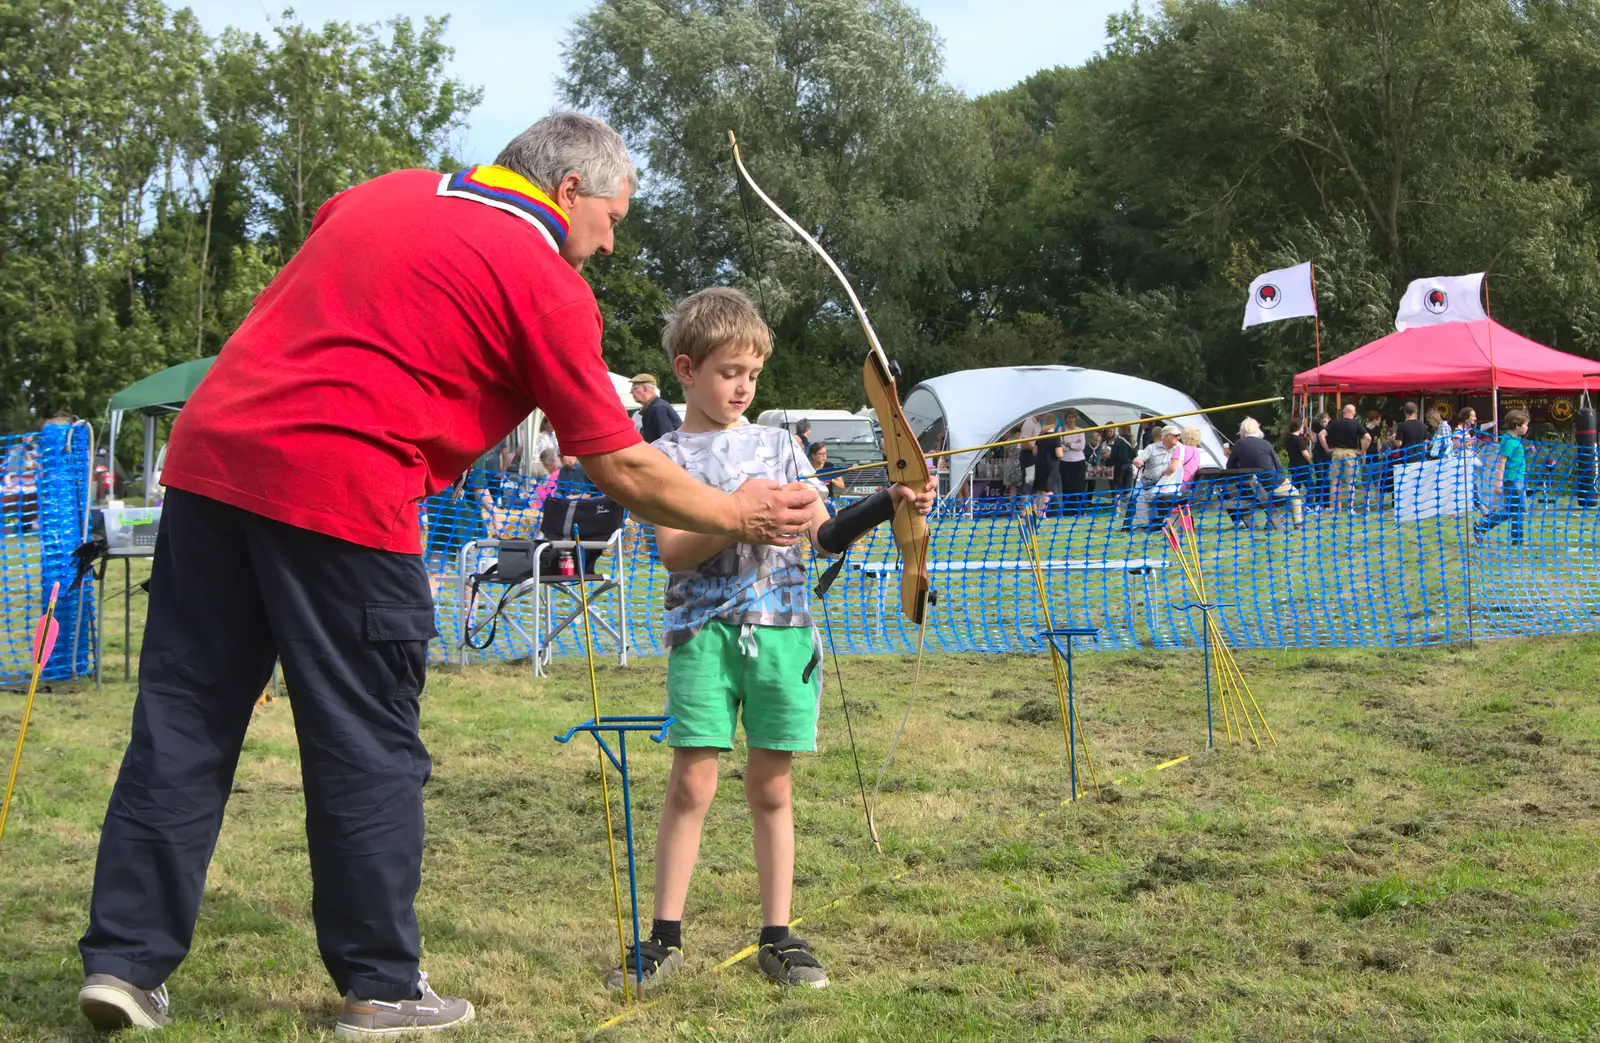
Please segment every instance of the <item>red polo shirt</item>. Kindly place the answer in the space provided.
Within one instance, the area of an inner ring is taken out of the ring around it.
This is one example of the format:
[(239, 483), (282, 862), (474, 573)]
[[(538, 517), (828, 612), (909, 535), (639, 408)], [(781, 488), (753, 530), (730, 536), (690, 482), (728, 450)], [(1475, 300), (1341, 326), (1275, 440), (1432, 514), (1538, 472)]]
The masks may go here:
[(444, 489), (537, 407), (548, 416), (566, 454), (583, 455), (616, 451), (640, 441), (601, 361), (599, 308), (585, 280), (560, 258), (547, 231), (525, 215), (472, 198), (440, 195), (441, 174), (408, 169), (380, 177), (338, 195), (321, 207), (305, 245), (266, 288), (173, 425), (163, 483), (306, 529), (389, 552), (421, 553), (417, 500)]

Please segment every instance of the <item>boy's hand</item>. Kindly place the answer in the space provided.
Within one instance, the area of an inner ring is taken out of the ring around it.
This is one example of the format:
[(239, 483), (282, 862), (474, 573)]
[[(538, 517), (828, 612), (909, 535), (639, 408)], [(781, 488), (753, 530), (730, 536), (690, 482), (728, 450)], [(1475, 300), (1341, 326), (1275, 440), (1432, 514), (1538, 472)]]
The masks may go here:
[(896, 507), (907, 501), (913, 502), (919, 514), (927, 515), (930, 510), (937, 493), (938, 481), (936, 476), (931, 475), (921, 492), (908, 485), (898, 484), (892, 485), (889, 490), (890, 498)]
[(780, 487), (776, 482), (766, 479), (750, 478), (731, 494), (739, 511), (740, 525), (734, 537), (738, 542), (756, 545), (791, 546), (804, 537), (814, 520), (813, 513), (818, 497), (814, 488), (802, 482), (796, 482)]

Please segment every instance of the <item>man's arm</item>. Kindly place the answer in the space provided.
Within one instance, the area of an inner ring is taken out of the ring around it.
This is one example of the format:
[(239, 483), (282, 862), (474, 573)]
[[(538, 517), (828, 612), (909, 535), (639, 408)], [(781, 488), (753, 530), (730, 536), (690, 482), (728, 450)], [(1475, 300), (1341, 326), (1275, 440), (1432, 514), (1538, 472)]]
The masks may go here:
[(798, 482), (782, 487), (767, 479), (750, 479), (730, 495), (696, 481), (660, 451), (641, 442), (614, 452), (579, 457), (589, 478), (601, 491), (649, 523), (693, 533), (704, 533), (750, 544), (791, 545), (804, 535), (813, 517), (812, 507), (819, 501), (814, 489)]

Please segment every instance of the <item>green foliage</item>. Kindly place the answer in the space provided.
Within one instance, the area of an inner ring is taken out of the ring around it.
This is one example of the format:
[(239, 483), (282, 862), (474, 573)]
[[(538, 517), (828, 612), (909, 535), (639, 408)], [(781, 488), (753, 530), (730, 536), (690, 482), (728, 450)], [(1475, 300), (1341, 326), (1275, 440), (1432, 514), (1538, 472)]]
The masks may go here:
[[(580, 22), (568, 50), (568, 99), (608, 114), (646, 160), (650, 206), (633, 221), (643, 271), (672, 298), (717, 282), (758, 290), (780, 339), (773, 380), (787, 402), (849, 404), (861, 345), (826, 271), (755, 203), (745, 228), (723, 134), (736, 127), (758, 180), (834, 253), (860, 290), (888, 349), (903, 360), (908, 380), (971, 366), (1064, 362), (1115, 369), (1170, 383), (1212, 402), (1280, 392), (1319, 356), (1308, 322), (1238, 330), (1245, 285), (1260, 271), (1312, 258), (1317, 264), (1324, 360), (1390, 331), (1396, 295), (1414, 277), (1489, 269), (1496, 316), (1529, 335), (1568, 350), (1600, 352), (1600, 242), (1594, 188), (1600, 176), (1600, 123), (1593, 97), (1600, 78), (1600, 4), (1593, 0), (1366, 0), (1179, 0), (1113, 17), (1106, 51), (1080, 68), (1042, 70), (1013, 87), (965, 104), (938, 82), (939, 52), (928, 25), (898, 5), (849, 0), (810, 4), (605, 0)], [(631, 344), (651, 330), (629, 325)]]
[(20, 430), (59, 410), (97, 417), (111, 392), (156, 369), (219, 350), (278, 267), (299, 247), (317, 207), (335, 192), (402, 165), (452, 165), (448, 147), (480, 95), (445, 75), (444, 19), (394, 20), (382, 27), (331, 24), (313, 32), (286, 14), (272, 41), (231, 31), (209, 40), (188, 9), (172, 11), (159, 0), (0, 0), (0, 290), (0, 384), (10, 391), (0, 410), (5, 430)]
[(922, 298), (947, 293), (959, 234), (974, 224), (987, 178), (988, 155), (972, 105), (940, 80), (941, 60), (933, 29), (902, 3), (829, 0), (800, 5), (770, 0), (733, 4), (712, 0), (669, 4), (658, 0), (603, 0), (579, 22), (568, 47), (565, 94), (574, 105), (602, 113), (629, 138), (648, 170), (651, 207), (638, 221), (646, 271), (673, 299), (716, 282), (740, 284), (764, 305), (779, 347), (757, 407), (783, 400), (814, 405), (860, 405), (860, 345), (846, 301), (826, 269), (755, 199), (740, 194), (726, 133), (737, 131), (751, 172), (768, 193), (809, 230), (850, 275), (890, 353), (913, 356), (922, 342)]
[[(598, 0), (569, 34), (562, 90), (570, 104), (604, 115), (627, 137), (647, 178), (612, 255), (587, 266), (605, 319), (604, 349), (613, 370), (652, 370), (677, 394), (659, 347), (661, 316), (675, 299), (711, 284), (737, 284), (759, 302), (778, 338), (757, 405), (860, 406), (861, 333), (830, 273), (736, 181), (726, 135), (735, 129), (759, 184), (822, 242), (854, 282), (906, 384), (943, 372), (992, 365), (1068, 362), (1162, 380), (1211, 403), (1279, 392), (1320, 357), (1308, 322), (1238, 329), (1245, 286), (1259, 271), (1316, 261), (1324, 361), (1389, 331), (1398, 292), (1415, 276), (1489, 270), (1494, 314), (1518, 331), (1566, 350), (1600, 354), (1600, 0), (1174, 0), (1112, 17), (1106, 50), (1080, 67), (1041, 70), (1006, 90), (968, 100), (944, 82), (938, 34), (902, 0)], [(342, 188), (401, 166), (455, 166), (452, 147), (480, 93), (448, 75), (444, 19), (309, 26), (287, 12), (270, 33), (204, 36), (192, 16), (155, 0), (0, 0), (0, 374), (0, 420), (18, 428), (58, 409), (96, 415), (110, 391), (155, 368), (219, 350), (275, 270), (293, 256), (322, 202)]]

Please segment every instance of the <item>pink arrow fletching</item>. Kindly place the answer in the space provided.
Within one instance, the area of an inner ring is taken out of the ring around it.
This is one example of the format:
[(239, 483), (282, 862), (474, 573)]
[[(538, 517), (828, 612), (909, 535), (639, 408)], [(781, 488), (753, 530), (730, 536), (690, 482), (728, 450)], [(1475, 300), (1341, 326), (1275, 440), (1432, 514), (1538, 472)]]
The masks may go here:
[(36, 627), (33, 639), (33, 663), (40, 664), (47, 662), (55, 645), (59, 631), (59, 625), (56, 619), (52, 615), (40, 619)]
[(36, 625), (32, 643), (33, 663), (39, 665), (47, 662), (56, 642), (59, 631), (59, 625), (54, 614), (59, 588), (59, 582), (53, 586), (46, 612)]

